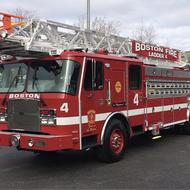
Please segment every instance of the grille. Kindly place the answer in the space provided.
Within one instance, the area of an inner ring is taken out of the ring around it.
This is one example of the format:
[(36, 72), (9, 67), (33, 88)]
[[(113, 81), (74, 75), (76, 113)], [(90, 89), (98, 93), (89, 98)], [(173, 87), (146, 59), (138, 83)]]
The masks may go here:
[(20, 130), (37, 132), (40, 131), (40, 116), (39, 101), (33, 100), (10, 100), (8, 103), (8, 107), (7, 111), (8, 115), (8, 126), (10, 130), (14, 129)]

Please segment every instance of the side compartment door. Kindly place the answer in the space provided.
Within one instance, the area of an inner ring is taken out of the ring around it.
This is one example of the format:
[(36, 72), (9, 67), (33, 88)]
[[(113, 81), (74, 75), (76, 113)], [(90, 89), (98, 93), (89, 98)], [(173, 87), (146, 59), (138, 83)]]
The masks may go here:
[[(187, 121), (189, 119), (187, 115), (187, 98), (186, 96), (183, 96), (179, 97), (174, 97), (174, 109), (173, 107), (174, 111), (174, 123), (181, 123)], [(181, 90), (183, 93), (183, 90), (180, 89), (180, 90), (177, 90), (180, 91)]]
[(162, 78), (161, 77), (161, 68), (151, 67), (147, 66), (145, 69), (145, 75), (152, 79), (146, 79), (146, 123), (147, 127), (152, 128), (154, 124), (155, 125), (161, 123), (162, 123), (163, 111), (163, 96), (162, 92), (163, 92), (162, 86), (163, 88), (163, 83), (159, 80), (152, 77)]
[[(173, 81), (173, 71), (168, 69), (162, 69), (162, 77), (167, 78), (164, 83), (165, 87), (164, 87), (163, 104), (163, 122), (165, 127), (172, 124), (174, 120), (174, 95), (170, 92), (172, 92), (171, 84), (173, 84), (170, 82), (172, 79)], [(170, 81), (169, 80), (168, 82), (168, 78), (170, 80)]]
[(187, 105), (188, 107), (187, 100), (187, 95), (189, 92), (188, 87), (190, 86), (189, 77), (189, 72), (187, 71), (173, 71), (173, 75), (174, 79), (178, 81), (178, 82), (173, 83), (173, 87), (175, 88), (174, 105), (174, 123), (179, 123), (189, 119), (187, 113)]
[(144, 69), (141, 65), (137, 64), (129, 64), (128, 69), (128, 110), (129, 122), (130, 126), (134, 127), (135, 126), (144, 126), (145, 120), (145, 96), (143, 82), (144, 71), (142, 70)]
[(112, 102), (112, 106), (115, 107), (125, 106), (126, 104), (126, 92), (125, 81), (125, 77), (126, 75), (124, 70), (114, 70), (112, 71), (111, 86), (111, 90)]

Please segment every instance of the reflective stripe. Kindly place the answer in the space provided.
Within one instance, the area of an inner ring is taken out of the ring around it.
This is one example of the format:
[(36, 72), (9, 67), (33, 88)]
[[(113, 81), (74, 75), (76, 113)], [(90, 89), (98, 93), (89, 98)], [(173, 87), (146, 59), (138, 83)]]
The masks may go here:
[(173, 122), (171, 123), (167, 123), (162, 126), (166, 127), (172, 125), (176, 125), (177, 124), (186, 122), (186, 120), (182, 120), (180, 121)]
[(141, 115), (145, 113), (145, 108), (140, 108), (142, 109), (138, 109), (128, 110), (128, 116), (132, 116)]
[[(127, 117), (128, 116), (134, 116), (153, 113), (157, 112), (156, 113), (164, 111), (170, 111), (171, 109), (175, 110), (187, 108), (188, 103), (182, 103), (184, 104), (179, 104), (163, 106), (153, 107), (144, 108), (128, 110), (129, 111), (125, 110), (119, 111), (122, 113)], [(57, 125), (72, 125), (79, 124), (80, 122), (80, 118), (79, 116), (76, 116), (72, 117), (57, 117)], [(102, 113), (96, 114), (96, 121), (102, 121), (106, 120), (106, 118), (113, 112), (109, 112), (105, 113)], [(87, 115), (83, 115), (85, 116), (82, 116), (82, 123), (84, 124), (88, 122), (88, 118)]]
[(80, 122), (80, 117), (78, 116), (74, 117), (57, 117), (56, 122), (57, 125), (73, 125), (81, 123)]

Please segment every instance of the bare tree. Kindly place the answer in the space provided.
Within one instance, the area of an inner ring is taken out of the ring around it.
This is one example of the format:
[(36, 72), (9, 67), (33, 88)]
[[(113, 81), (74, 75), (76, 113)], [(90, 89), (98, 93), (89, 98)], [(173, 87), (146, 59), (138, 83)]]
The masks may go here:
[(145, 25), (143, 21), (139, 24), (138, 24), (132, 35), (133, 35), (133, 38), (139, 41), (145, 42), (148, 43), (155, 43), (155, 38), (156, 40), (157, 35), (156, 31), (153, 25), (149, 24), (151, 25)]
[(37, 18), (37, 13), (36, 15), (35, 11), (23, 9), (21, 8), (16, 8), (16, 9), (11, 11), (11, 13), (18, 16), (22, 16), (24, 19), (22, 20), (26, 20), (30, 19)]
[(78, 17), (78, 19), (74, 24), (74, 25), (79, 27), (83, 29), (84, 29), (88, 26), (87, 25), (86, 21), (87, 23), (86, 18), (83, 14), (82, 16)]
[(106, 19), (105, 18), (97, 17), (92, 21), (92, 22), (91, 26), (93, 30), (95, 30), (102, 33), (112, 34), (119, 35), (119, 27), (120, 23), (116, 21), (106, 21)]
[[(91, 22), (91, 29), (96, 31), (102, 33), (110, 34), (119, 35), (119, 29), (120, 23), (117, 21), (109, 21), (105, 19), (107, 18), (103, 17), (95, 17)], [(84, 16), (80, 16), (82, 17), (79, 17), (78, 21), (75, 25), (80, 27), (81, 28), (86, 28), (86, 17)]]
[(190, 51), (185, 51), (187, 52), (182, 52), (182, 60), (186, 62), (190, 63)]

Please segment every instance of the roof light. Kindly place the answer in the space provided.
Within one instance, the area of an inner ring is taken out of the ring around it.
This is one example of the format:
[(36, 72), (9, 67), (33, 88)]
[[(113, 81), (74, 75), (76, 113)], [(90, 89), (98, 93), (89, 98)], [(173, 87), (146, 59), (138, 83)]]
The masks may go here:
[(0, 60), (3, 61), (12, 60), (13, 58), (13, 56), (4, 54), (0, 56)]
[(60, 55), (63, 51), (64, 50), (56, 49), (52, 49), (54, 50), (50, 50), (49, 53), (50, 56), (55, 56)]
[(8, 35), (8, 34), (7, 30), (4, 30), (0, 31), (0, 37), (3, 39), (7, 37)]
[(96, 50), (95, 49), (95, 53), (100, 54), (108, 55), (108, 53), (109, 53), (107, 49), (101, 48)]

